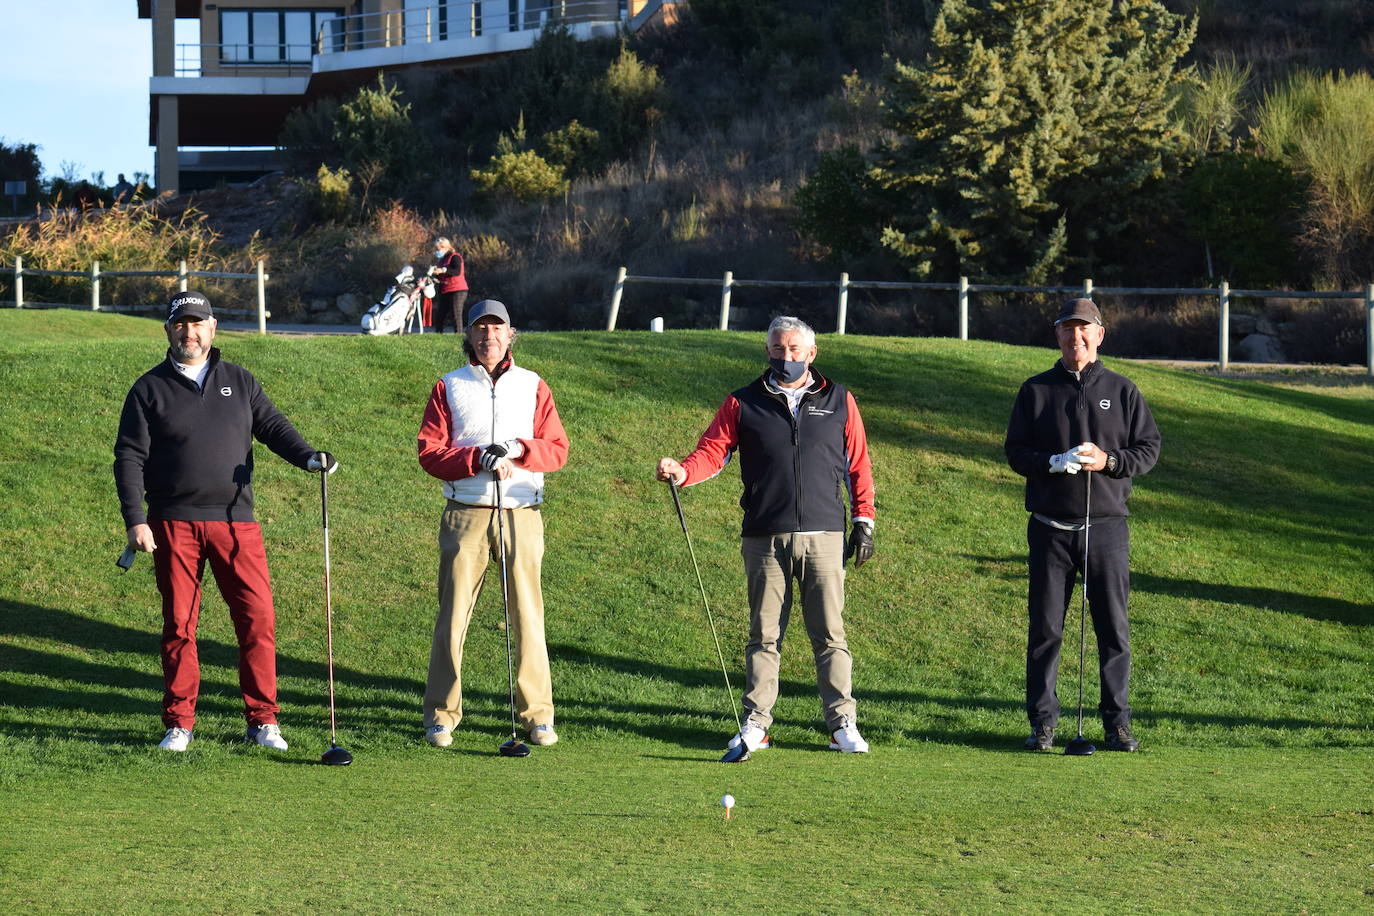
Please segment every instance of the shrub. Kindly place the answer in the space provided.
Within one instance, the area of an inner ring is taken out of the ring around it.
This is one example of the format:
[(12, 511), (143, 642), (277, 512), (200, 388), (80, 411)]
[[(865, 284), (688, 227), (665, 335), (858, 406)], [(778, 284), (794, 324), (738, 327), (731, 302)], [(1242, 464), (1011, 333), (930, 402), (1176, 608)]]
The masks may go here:
[(508, 198), (523, 202), (530, 202), (558, 197), (567, 192), (570, 183), (565, 179), (563, 166), (551, 164), (533, 150), (508, 150), (495, 156), (484, 168), (471, 170), (471, 176), (479, 194), (490, 200)]
[(552, 164), (562, 166), (570, 178), (582, 176), (600, 168), (604, 165), (601, 134), (596, 130), (583, 125), (575, 119), (563, 127), (545, 134), (541, 141), (544, 158)]
[(352, 202), (350, 194), (352, 179), (347, 169), (341, 167), (333, 171), (325, 164), (321, 163), (316, 173), (312, 198), (317, 213), (321, 219), (340, 222), (344, 222), (351, 216)]

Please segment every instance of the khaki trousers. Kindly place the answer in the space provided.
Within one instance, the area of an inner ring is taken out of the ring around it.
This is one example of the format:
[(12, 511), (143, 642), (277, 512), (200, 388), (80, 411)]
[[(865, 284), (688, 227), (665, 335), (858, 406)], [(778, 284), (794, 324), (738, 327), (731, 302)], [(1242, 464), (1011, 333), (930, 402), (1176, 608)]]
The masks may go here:
[(808, 534), (794, 533), (742, 538), (741, 547), (751, 608), (750, 638), (746, 646), (746, 685), (743, 703), (749, 720), (766, 730), (772, 721), (771, 710), (777, 699), (781, 646), (790, 619), (794, 579), (799, 585), (804, 624), (812, 647), (823, 714), (828, 732), (840, 727), (841, 719), (854, 717), (856, 705), (852, 695), (852, 657), (848, 648), (842, 620), (845, 572), (843, 565), (844, 535), (841, 531)]
[[(491, 508), (468, 506), (450, 500), (442, 515), (439, 533), (438, 609), (423, 705), (425, 726), (457, 727), (462, 718), (461, 674), (463, 650), (468, 626), (490, 562), (499, 559), (498, 523)], [(554, 716), (549, 659), (545, 639), (540, 567), (544, 550), (542, 515), (536, 508), (502, 510), (506, 544), (511, 638), (516, 660), (516, 713), (526, 729), (543, 724), (552, 725)], [(499, 589), (499, 567), (496, 574)]]

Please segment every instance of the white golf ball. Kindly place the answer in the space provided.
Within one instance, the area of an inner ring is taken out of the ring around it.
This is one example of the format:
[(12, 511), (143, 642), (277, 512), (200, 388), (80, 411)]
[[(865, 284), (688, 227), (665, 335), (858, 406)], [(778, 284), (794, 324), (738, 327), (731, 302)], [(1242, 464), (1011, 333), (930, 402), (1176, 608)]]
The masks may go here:
[(729, 794), (725, 794), (720, 801), (721, 804), (724, 808), (729, 809), (735, 805), (735, 800), (733, 796)]

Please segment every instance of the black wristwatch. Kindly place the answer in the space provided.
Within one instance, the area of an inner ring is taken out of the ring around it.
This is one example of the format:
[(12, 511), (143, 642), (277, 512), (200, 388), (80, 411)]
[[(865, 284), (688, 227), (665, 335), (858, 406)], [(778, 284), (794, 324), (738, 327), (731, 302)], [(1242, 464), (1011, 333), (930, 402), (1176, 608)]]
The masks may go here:
[(1106, 458), (1105, 469), (1108, 473), (1115, 473), (1118, 466), (1118, 460), (1114, 454), (1108, 453)]

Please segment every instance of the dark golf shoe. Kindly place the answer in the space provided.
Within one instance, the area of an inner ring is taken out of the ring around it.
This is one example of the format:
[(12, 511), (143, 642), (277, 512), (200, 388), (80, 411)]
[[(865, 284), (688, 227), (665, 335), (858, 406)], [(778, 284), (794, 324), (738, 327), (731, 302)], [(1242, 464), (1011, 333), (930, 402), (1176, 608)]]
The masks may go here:
[(1035, 726), (1029, 736), (1022, 746), (1028, 751), (1052, 751), (1054, 743), (1055, 726)]
[(1133, 752), (1138, 751), (1139, 743), (1128, 726), (1123, 725), (1107, 731), (1104, 748), (1110, 751)]

